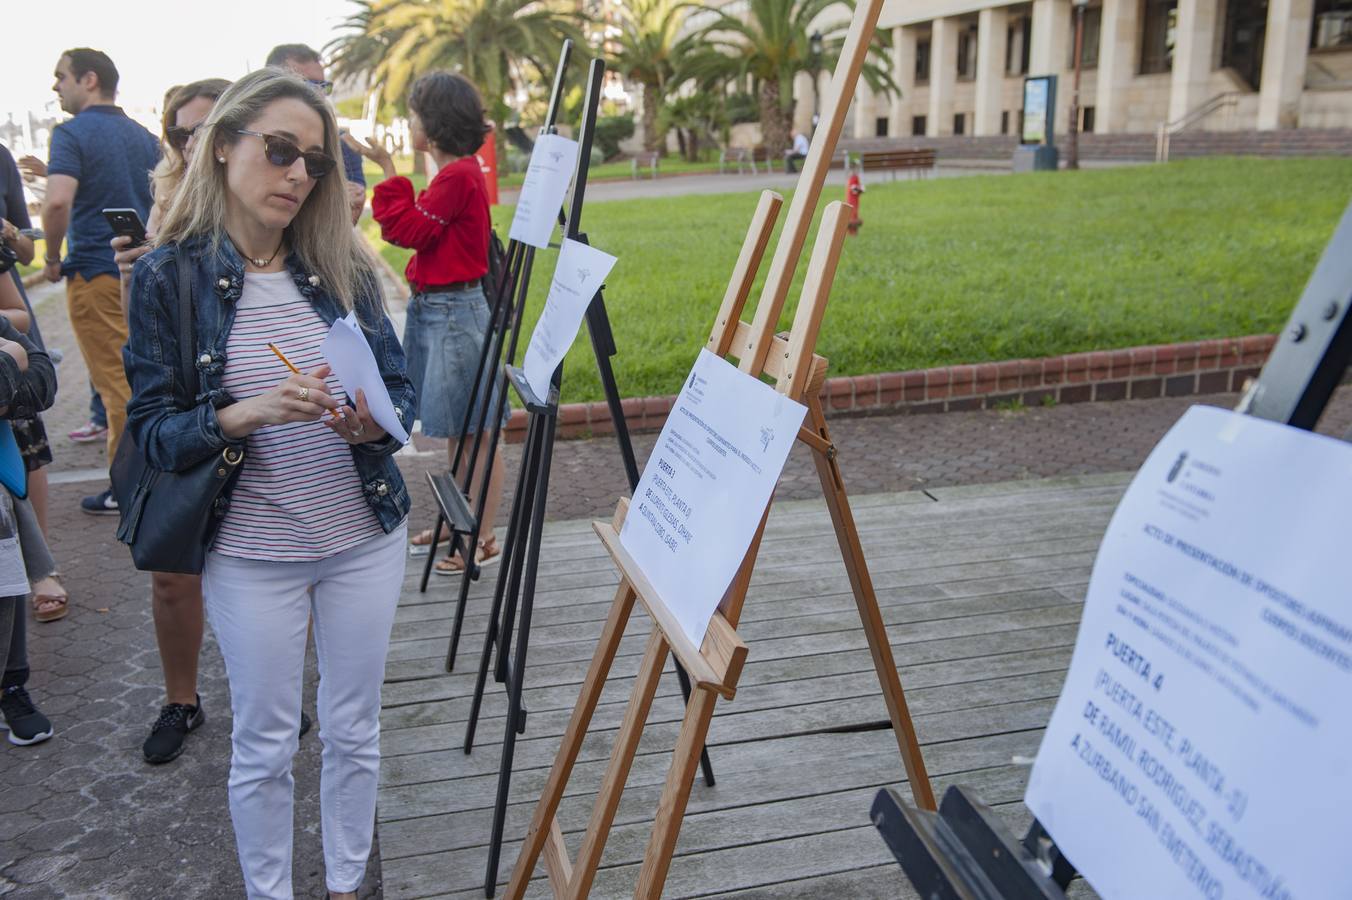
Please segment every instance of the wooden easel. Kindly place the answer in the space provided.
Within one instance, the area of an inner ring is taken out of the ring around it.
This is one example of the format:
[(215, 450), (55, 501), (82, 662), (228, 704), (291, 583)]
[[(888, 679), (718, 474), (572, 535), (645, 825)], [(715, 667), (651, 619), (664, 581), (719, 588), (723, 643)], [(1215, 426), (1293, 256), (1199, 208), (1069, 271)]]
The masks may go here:
[[(508, 884), (507, 898), (522, 898), (541, 854), (555, 897), (585, 897), (589, 893), (669, 651), (688, 672), (696, 687), (685, 713), (634, 895), (654, 899), (661, 895), (717, 698), (732, 699), (749, 649), (736, 632), (769, 510), (768, 506), (746, 556), (711, 621), (702, 647), (695, 647), (620, 542), (618, 534), (629, 505), (622, 498), (612, 521), (593, 525), (623, 576), (568, 726)], [(827, 98), (821, 126), (815, 136), (752, 323), (740, 318), (783, 201), (771, 191), (763, 192), (706, 347), (713, 353), (736, 356), (742, 372), (772, 380), (777, 390), (808, 407), (808, 421), (797, 437), (811, 449), (911, 788), (918, 804), (933, 810), (934, 800), (870, 578), (819, 396), (828, 365), (814, 350), (846, 233), (847, 217), (844, 203), (832, 203), (825, 210), (792, 328), (785, 336), (774, 334), (883, 1), (866, 0), (857, 7)], [(576, 862), (569, 857), (556, 814), (637, 598), (655, 621)]]

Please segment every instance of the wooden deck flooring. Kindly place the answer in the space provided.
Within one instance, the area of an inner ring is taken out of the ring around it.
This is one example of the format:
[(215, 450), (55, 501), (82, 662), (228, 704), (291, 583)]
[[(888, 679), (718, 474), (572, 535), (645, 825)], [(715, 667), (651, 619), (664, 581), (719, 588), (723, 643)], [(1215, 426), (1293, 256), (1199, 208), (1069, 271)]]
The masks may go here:
[[(708, 740), (718, 785), (695, 785), (664, 894), (669, 897), (890, 898), (914, 896), (867, 816), (872, 796), (880, 786), (902, 786), (905, 777), (824, 505), (817, 500), (779, 503), (773, 512), (739, 631), (751, 649), (735, 701), (719, 704)], [(1020, 831), (1029, 820), (1021, 799), (1029, 770), (1011, 760), (1034, 755), (1066, 672), (1095, 550), (1129, 475), (1109, 475), (853, 497), (856, 518), (936, 795), (953, 782), (972, 785)], [(502, 686), (490, 681), (473, 754), (460, 749), (496, 568), (474, 586), (455, 674), (441, 670), (457, 581), (437, 578), (425, 596), (415, 589), (421, 560), (411, 566), (395, 627), (384, 693), (381, 787), (377, 820), (386, 898), (481, 897), (506, 705)], [(568, 719), (618, 578), (588, 521), (547, 525), (526, 678), (527, 732), (519, 737), (499, 882), (505, 883)], [(676, 679), (668, 673), (652, 711), (591, 896), (626, 898), (632, 891), (682, 712)], [(649, 629), (640, 606), (631, 623), (559, 816), (571, 850), (576, 851)], [(541, 869), (529, 895), (548, 896)]]

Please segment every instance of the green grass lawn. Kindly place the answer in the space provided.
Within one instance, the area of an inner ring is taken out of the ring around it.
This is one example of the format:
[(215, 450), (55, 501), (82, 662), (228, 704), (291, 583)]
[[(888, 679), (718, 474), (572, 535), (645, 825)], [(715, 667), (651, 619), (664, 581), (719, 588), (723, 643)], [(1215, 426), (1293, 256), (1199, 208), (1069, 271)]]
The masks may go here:
[[(818, 348), (831, 362), (831, 375), (861, 374), (1276, 331), (1284, 323), (1352, 193), (1352, 167), (1344, 160), (1210, 160), (1104, 170), (910, 181), (874, 179), (863, 200), (864, 230), (847, 241)], [(753, 193), (597, 203), (585, 208), (582, 225), (594, 245), (620, 258), (605, 291), (619, 352), (615, 362), (619, 387), (626, 396), (674, 393), (706, 338), (759, 194)], [(565, 365), (564, 401), (601, 399), (589, 342), (583, 333)], [(539, 253), (527, 318), (533, 327), (557, 254)], [(408, 253), (379, 242), (378, 228), (368, 220), (367, 233), (400, 273)], [(782, 323), (788, 326), (809, 255), (805, 251)], [(493, 209), (499, 234), (505, 236), (513, 209)], [(827, 188), (826, 199), (840, 199), (840, 188)]]

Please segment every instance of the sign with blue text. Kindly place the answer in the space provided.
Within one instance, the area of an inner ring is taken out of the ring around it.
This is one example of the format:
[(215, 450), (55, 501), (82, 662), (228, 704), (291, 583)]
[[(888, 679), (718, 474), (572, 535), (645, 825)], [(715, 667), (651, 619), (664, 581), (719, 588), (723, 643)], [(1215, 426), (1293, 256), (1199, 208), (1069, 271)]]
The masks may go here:
[(1208, 407), (1193, 407), (1163, 439), (1134, 478), (1109, 525), (1093, 569), (1070, 670), (1032, 772), (1025, 800), (1069, 860), (1105, 900), (1149, 897), (1212, 900), (1348, 897), (1352, 884), (1352, 856), (1345, 849), (1352, 823), (1352, 656), (1352, 555), (1346, 551), (1348, 514), (1352, 507), (1352, 445), (1272, 422)]
[(806, 413), (806, 408), (706, 350), (701, 351), (667, 419), (635, 492), (620, 534), (622, 542), (696, 647), (701, 645), (710, 620), (746, 554)]

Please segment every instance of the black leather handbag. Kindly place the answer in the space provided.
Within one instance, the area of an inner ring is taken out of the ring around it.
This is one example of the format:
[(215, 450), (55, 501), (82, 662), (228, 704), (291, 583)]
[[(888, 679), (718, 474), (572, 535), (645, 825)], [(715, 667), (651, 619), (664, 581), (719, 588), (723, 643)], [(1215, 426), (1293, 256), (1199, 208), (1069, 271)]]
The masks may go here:
[[(163, 471), (151, 465), (130, 434), (124, 433), (110, 471), (113, 492), (119, 506), (120, 522), (116, 537), (130, 548), (134, 564), (138, 570), (191, 574), (202, 574), (207, 547), (224, 516), (227, 503), (223, 493), (236, 476), (244, 456), (243, 449), (229, 447), (183, 471)], [(194, 409), (198, 385), (195, 356), (190, 268), (180, 247), (177, 251), (178, 285), (178, 339), (180, 354), (175, 403), (180, 412)]]

